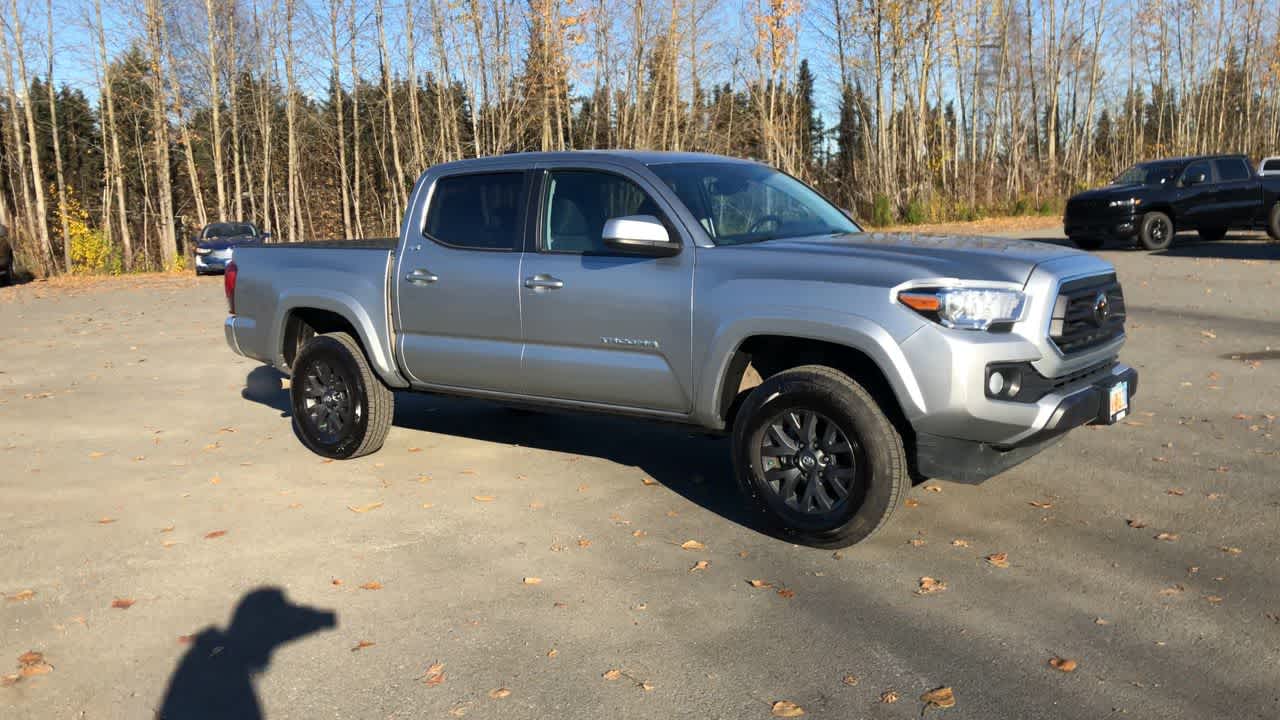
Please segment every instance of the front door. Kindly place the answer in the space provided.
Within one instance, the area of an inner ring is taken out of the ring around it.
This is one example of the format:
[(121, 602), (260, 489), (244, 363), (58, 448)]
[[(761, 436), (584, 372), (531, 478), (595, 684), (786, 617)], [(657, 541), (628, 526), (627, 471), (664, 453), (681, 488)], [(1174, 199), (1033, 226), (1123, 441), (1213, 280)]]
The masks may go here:
[[(1178, 180), (1178, 188), (1174, 203), (1175, 223), (1178, 230), (1185, 230), (1214, 227), (1217, 217), (1216, 186), (1213, 171), (1209, 161), (1196, 161), (1187, 166)], [(1200, 175), (1204, 178), (1202, 182), (1198, 182)]]
[(529, 172), (517, 170), (473, 173), (440, 177), (430, 182), (428, 205), (420, 229), (410, 222), (403, 231), (410, 234), (399, 259), (396, 276), (398, 321), (397, 340), (403, 365), (415, 384), (509, 393), (520, 392), (520, 359), (522, 343), (519, 309), (518, 276), (522, 253)]
[[(537, 240), (525, 257), (520, 286), (525, 343), (522, 377), (526, 394), (604, 405), (684, 414), (692, 406), (691, 298), (695, 253), (692, 243), (680, 238), (646, 179), (615, 168), (590, 165), (547, 169), (541, 174)], [(601, 231), (609, 218), (648, 214), (664, 221), (673, 240), (683, 243), (682, 251), (673, 257), (657, 258), (623, 254), (604, 245)]]

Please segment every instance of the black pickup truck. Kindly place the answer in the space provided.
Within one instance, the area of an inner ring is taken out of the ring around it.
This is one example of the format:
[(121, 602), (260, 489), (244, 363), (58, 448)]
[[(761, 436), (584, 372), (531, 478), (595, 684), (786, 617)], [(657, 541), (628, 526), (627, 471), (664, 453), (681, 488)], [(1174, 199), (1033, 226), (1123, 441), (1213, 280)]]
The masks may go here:
[(1219, 240), (1230, 230), (1250, 230), (1265, 229), (1274, 240), (1280, 240), (1280, 176), (1259, 176), (1244, 155), (1221, 155), (1158, 160), (1134, 165), (1117, 176), (1109, 186), (1080, 193), (1068, 199), (1064, 217), (1064, 232), (1080, 249), (1098, 250), (1109, 237), (1132, 241), (1149, 250), (1167, 249), (1178, 231), (1196, 230), (1203, 240)]

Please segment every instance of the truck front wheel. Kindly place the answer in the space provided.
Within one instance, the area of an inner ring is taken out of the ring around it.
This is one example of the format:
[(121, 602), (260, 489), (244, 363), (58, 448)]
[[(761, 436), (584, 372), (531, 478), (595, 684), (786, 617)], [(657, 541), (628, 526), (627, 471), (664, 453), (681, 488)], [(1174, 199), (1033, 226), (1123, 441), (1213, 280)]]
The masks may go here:
[(393, 413), (394, 395), (373, 373), (358, 343), (348, 333), (336, 332), (317, 336), (309, 340), (298, 353), (293, 365), (290, 389), (293, 420), (296, 433), (305, 446), (321, 456), (337, 459), (351, 459), (375, 452), (381, 447), (388, 433)]
[(1140, 226), (1138, 237), (1139, 242), (1145, 249), (1154, 251), (1168, 248), (1172, 242), (1175, 233), (1174, 224), (1168, 215), (1160, 212), (1148, 212), (1143, 216)]
[(1268, 218), (1267, 232), (1272, 239), (1276, 241), (1280, 241), (1280, 202), (1276, 202), (1270, 210)]
[(798, 543), (822, 547), (844, 547), (863, 540), (883, 526), (902, 501), (911, 483), (902, 440), (897, 430), (867, 390), (845, 374), (826, 366), (810, 365), (783, 371), (765, 380), (746, 399), (735, 420), (733, 431), (733, 458), (739, 486), (766, 523)]

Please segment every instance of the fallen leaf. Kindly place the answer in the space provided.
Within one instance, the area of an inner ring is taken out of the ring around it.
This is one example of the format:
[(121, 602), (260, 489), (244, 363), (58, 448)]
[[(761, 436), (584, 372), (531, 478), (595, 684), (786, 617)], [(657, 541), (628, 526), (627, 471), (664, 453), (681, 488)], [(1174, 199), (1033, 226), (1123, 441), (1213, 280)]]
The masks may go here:
[(360, 640), (357, 645), (351, 648), (351, 652), (356, 652), (369, 647), (376, 645), (374, 641)]
[[(492, 502), (496, 499), (494, 496), (486, 495), (476, 495), (478, 496), (473, 496), (473, 500), (477, 502), (486, 503)], [(532, 503), (530, 507), (533, 507)]]
[(1042, 509), (1049, 509), (1054, 505), (1050, 502), (1036, 501), (1030, 501), (1028, 504), (1034, 507)]
[(880, 695), (880, 702), (886, 704), (892, 704), (898, 702), (901, 696), (894, 690), (887, 690)]
[[(836, 560), (840, 560), (844, 558), (844, 552), (837, 550), (832, 552), (832, 558)], [(745, 550), (744, 553), (740, 554), (743, 557), (745, 557)]]
[(363, 505), (355, 506), (348, 505), (348, 509), (356, 513), (365, 513), (379, 508), (383, 506), (383, 502), (375, 502)]
[(102, 525), (111, 524), (117, 521), (116, 519), (111, 517), (101, 517), (97, 522)]
[(1109, 625), (1110, 621), (1105, 619), (1101, 617), (1097, 617), (1094, 621), (1095, 624), (1100, 626), (1105, 625)]
[(1153, 537), (1158, 540), (1172, 542), (1178, 540), (1179, 536), (1177, 533), (1162, 532)]
[(542, 579), (539, 577), (531, 577), (524, 577), (522, 581), (524, 585), (536, 585), (542, 583)]
[(904, 506), (908, 508), (914, 508), (919, 507), (920, 504), (919, 501), (913, 498), (907, 498), (904, 502)]
[(643, 530), (636, 530), (632, 532), (633, 537), (640, 538), (644, 537), (648, 534)]
[(764, 580), (758, 579), (754, 579), (747, 582), (754, 588), (760, 589), (773, 587), (772, 583)]
[(1185, 496), (1185, 490), (1180, 488), (1170, 488), (1165, 491), (1167, 495), (1176, 496)]
[(6, 687), (11, 686), (21, 679), (21, 674), (16, 673), (0, 676), (0, 686)]
[(942, 487), (938, 485), (934, 484), (926, 485), (922, 488), (926, 491), (937, 493), (942, 493)]
[(511, 695), (511, 691), (504, 687), (502, 688), (498, 688), (491, 690), (488, 694), (491, 699), (502, 699)]
[(843, 684), (847, 686), (854, 686), (858, 685), (859, 681), (859, 677), (855, 675), (851, 674), (846, 674), (842, 679)]
[(785, 700), (780, 700), (773, 703), (771, 709), (771, 713), (774, 717), (787, 718), (793, 718), (805, 715), (804, 709), (793, 702)]
[(1212, 595), (1205, 596), (1205, 600), (1212, 604), (1220, 604), (1223, 600), (1222, 596)]
[(1241, 548), (1229, 546), (1223, 546), (1219, 548), (1222, 552), (1232, 555), (1238, 555), (1243, 552)]
[(946, 583), (928, 576), (920, 577), (919, 587), (914, 593), (918, 595), (924, 595), (937, 593), (945, 591), (947, 587)]
[(777, 594), (785, 599), (790, 599), (795, 596), (795, 592), (789, 589), (785, 588), (781, 588), (777, 590)]
[(1076, 660), (1058, 657), (1055, 656), (1049, 660), (1049, 665), (1054, 668), (1062, 672), (1067, 673), (1073, 672), (1077, 669), (1078, 665)]
[(580, 538), (577, 542), (578, 547), (583, 548), (583, 549), (587, 548), (591, 545), (591, 541), (586, 538)]
[(646, 486), (652, 486), (660, 484), (655, 479), (646, 476), (642, 478), (642, 484)]
[(651, 682), (646, 680), (639, 683), (639, 687), (646, 692), (652, 691), (656, 686)]
[(18, 660), (19, 664), (19, 677), (25, 677), (46, 674), (53, 670), (53, 666), (46, 662), (42, 653), (33, 651), (29, 651), (19, 656)]
[(952, 688), (944, 686), (927, 692), (920, 696), (920, 700), (924, 702), (928, 705), (940, 708), (949, 708), (955, 706), (956, 702)]
[(433, 503), (428, 502), (421, 505), (422, 509), (429, 509), (434, 507), (434, 503)]
[(161, 534), (173, 532), (176, 527), (171, 525), (163, 528), (159, 531)]
[(457, 705), (449, 710), (449, 714), (454, 717), (462, 717), (466, 715), (467, 709), (465, 705)]
[(687, 550), (703, 550), (707, 547), (702, 543), (695, 540), (688, 540), (680, 545), (681, 548)]
[(134, 605), (136, 601), (130, 598), (116, 598), (111, 602), (110, 607), (114, 609), (127, 609)]
[(331, 584), (335, 586), (340, 586), (344, 583), (341, 579), (337, 578), (332, 578), (331, 580)]
[(89, 457), (94, 459), (99, 458), (105, 456), (105, 453), (100, 451), (94, 451), (89, 454)]
[(427, 669), (423, 677), (424, 684), (428, 686), (437, 686), (445, 682), (444, 663), (434, 662)]
[(998, 568), (1009, 568), (1008, 555), (1004, 552), (999, 552), (990, 555), (985, 558), (987, 563)]
[(44, 657), (42, 653), (34, 651), (27, 651), (18, 657), (18, 662), (20, 666), (39, 664), (44, 662)]
[(1130, 528), (1139, 529), (1147, 527), (1147, 522), (1143, 520), (1136, 518), (1130, 518), (1125, 521)]
[(546, 658), (555, 658), (558, 654), (558, 650), (553, 648), (546, 653)]
[(220, 484), (222, 480), (219, 475), (215, 475), (210, 478), (209, 483), (215, 485)]
[(408, 447), (408, 452), (413, 453), (421, 452), (421, 448), (419, 447), (410, 447), (409, 449)]
[(619, 679), (622, 675), (621, 670), (617, 669), (611, 669), (603, 673), (602, 677), (607, 680), (611, 681)]
[(927, 544), (926, 540), (922, 538), (913, 538), (907, 541), (907, 543), (914, 547), (921, 547)]
[(970, 547), (970, 542), (965, 539), (961, 539), (957, 538), (952, 541), (950, 545), (957, 547), (963, 547), (965, 548)]
[(1159, 591), (1160, 596), (1171, 596), (1180, 594), (1185, 591), (1185, 587), (1180, 584), (1175, 584)]
[(7, 596), (5, 600), (12, 601), (25, 601), (30, 599), (36, 595), (35, 591), (28, 589), (24, 589), (12, 595)]
[(1233, 419), (1240, 420), (1246, 420), (1251, 419), (1251, 416), (1247, 415), (1243, 413), (1236, 413), (1233, 417)]
[(707, 569), (709, 565), (709, 562), (705, 560), (699, 560), (695, 565), (690, 568), (689, 572), (701, 571)]
[(1201, 330), (1200, 333), (1203, 336), (1210, 339), (1216, 339), (1217, 335), (1213, 331), (1209, 330)]
[(226, 535), (228, 531), (226, 530), (216, 530), (205, 534), (204, 539), (214, 539), (219, 538)]
[(1147, 424), (1139, 420), (1125, 420), (1123, 424), (1128, 425), (1131, 427), (1143, 427)]
[(383, 588), (382, 584), (377, 581), (369, 581), (359, 586), (360, 589), (369, 590), (379, 590)]
[(1220, 473), (1226, 473), (1230, 472), (1230, 466), (1226, 465), (1219, 465), (1215, 470), (1215, 472)]

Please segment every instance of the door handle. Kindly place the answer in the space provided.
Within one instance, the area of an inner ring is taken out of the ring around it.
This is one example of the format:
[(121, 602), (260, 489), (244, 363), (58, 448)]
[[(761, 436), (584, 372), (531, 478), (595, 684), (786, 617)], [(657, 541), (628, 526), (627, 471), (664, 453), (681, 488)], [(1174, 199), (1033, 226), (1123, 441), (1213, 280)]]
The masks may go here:
[(430, 284), (439, 280), (438, 276), (428, 270), (419, 268), (410, 272), (405, 276), (405, 280), (411, 284), (420, 285)]
[(559, 289), (565, 285), (562, 280), (546, 274), (539, 274), (526, 278), (524, 282), (525, 287), (536, 290), (544, 290)]

